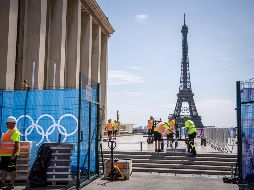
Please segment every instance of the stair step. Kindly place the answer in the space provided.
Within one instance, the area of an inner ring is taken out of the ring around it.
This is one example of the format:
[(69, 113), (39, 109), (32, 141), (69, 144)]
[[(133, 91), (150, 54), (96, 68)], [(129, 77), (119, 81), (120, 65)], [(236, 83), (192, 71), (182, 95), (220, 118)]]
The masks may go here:
[[(188, 161), (170, 160), (159, 160), (141, 159), (133, 159), (132, 161), (133, 165), (136, 164), (158, 164), (175, 165), (182, 165), (184, 168), (185, 166), (188, 167), (193, 165), (198, 166), (204, 166), (223, 167), (223, 166), (231, 168), (232, 167), (234, 168), (236, 166), (236, 162), (224, 162), (206, 161)], [(101, 161), (100, 159), (100, 163), (101, 165)], [(105, 160), (104, 161), (105, 163)]]
[[(191, 164), (187, 164), (178, 163), (172, 164), (154, 163), (146, 163), (148, 162), (142, 163), (134, 163), (136, 162), (132, 160), (132, 166), (135, 167), (152, 168), (162, 168), (179, 169), (189, 169), (206, 170), (213, 170), (226, 171), (230, 171), (235, 168), (235, 164), (233, 165), (227, 165), (227, 164), (219, 166), (210, 165), (206, 164), (207, 165), (203, 164), (203, 165), (195, 163)], [(100, 161), (100, 166), (102, 166), (102, 164)]]
[(182, 161), (176, 160), (165, 160), (143, 159), (134, 159), (133, 158), (132, 163), (150, 163), (167, 164), (179, 164), (181, 163), (183, 165), (202, 165), (219, 166), (235, 166), (236, 164), (236, 162), (230, 162), (226, 161), (224, 162), (208, 161), (198, 161), (186, 160)]
[[(236, 162), (237, 160), (237, 158), (230, 158), (212, 157), (198, 157), (200, 156), (193, 158), (195, 157), (181, 156), (175, 156), (151, 155), (153, 156), (147, 155), (134, 155), (118, 154), (114, 154), (114, 158), (118, 158), (141, 159), (148, 159), (165, 160), (182, 160), (180, 161), (187, 160), (205, 161), (212, 161), (210, 160), (221, 162), (225, 161), (232, 162)], [(112, 156), (109, 154), (105, 154), (102, 156), (106, 159), (110, 158)]]
[(226, 171), (231, 171), (231, 167), (227, 166), (217, 166), (199, 165), (191, 165), (173, 164), (164, 164), (146, 163), (133, 163), (132, 165), (133, 167), (146, 168), (157, 168), (174, 169), (187, 169), (204, 170), (209, 170)]
[[(230, 158), (237, 158), (237, 155), (235, 154), (217, 153), (200, 153), (202, 154), (198, 154), (197, 157), (213, 157)], [(149, 151), (136, 151), (131, 152), (119, 151), (114, 151), (114, 154), (132, 155), (138, 155), (142, 156), (149, 155), (151, 156), (159, 154), (157, 153)], [(159, 153), (160, 154), (159, 155), (168, 156), (184, 156), (187, 154), (184, 152), (177, 152), (173, 151), (171, 152)], [(109, 151), (103, 151), (103, 154), (111, 154), (111, 152)]]
[[(164, 153), (157, 153), (149, 151), (135, 151), (131, 152), (119, 151), (114, 151), (114, 158), (125, 159), (132, 159), (132, 164), (133, 172), (153, 172), (164, 173), (187, 174), (193, 174), (202, 175), (200, 174), (209, 175), (217, 175), (221, 176), (226, 175), (230, 176), (236, 165), (237, 159), (237, 155), (233, 154), (219, 153), (206, 153), (200, 154), (196, 157), (192, 157), (188, 156), (185, 152), (171, 150)], [(103, 155), (104, 161), (111, 158), (111, 151), (107, 150), (103, 151)], [(102, 161), (100, 157), (100, 168), (102, 171)]]
[(151, 172), (164, 173), (168, 173), (185, 174), (197, 174), (202, 175), (200, 174), (211, 175), (227, 175), (227, 176), (231, 175), (231, 172), (229, 171), (225, 171), (207, 170), (203, 170), (185, 169), (174, 169), (156, 168), (149, 168), (133, 167), (132, 170), (132, 172)]

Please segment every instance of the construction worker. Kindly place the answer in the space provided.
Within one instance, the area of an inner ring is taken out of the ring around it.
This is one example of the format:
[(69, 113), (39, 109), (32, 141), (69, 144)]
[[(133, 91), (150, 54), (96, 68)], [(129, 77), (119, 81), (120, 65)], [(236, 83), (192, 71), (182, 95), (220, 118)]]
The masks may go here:
[(194, 138), (196, 137), (196, 133), (197, 131), (195, 125), (193, 121), (187, 117), (185, 117), (185, 121), (184, 125), (185, 123), (186, 134), (188, 134), (188, 141), (187, 145), (188, 147), (188, 151), (191, 150), (192, 156), (196, 156), (197, 155), (194, 142)]
[(169, 145), (169, 141), (170, 143), (170, 147), (173, 148), (172, 144), (173, 142), (174, 135), (175, 129), (175, 120), (172, 116), (171, 118), (169, 118), (168, 122), (169, 126), (169, 130), (166, 130), (167, 140), (167, 148)]
[(148, 133), (148, 135), (152, 135), (152, 128), (154, 123), (154, 119), (151, 115), (150, 118), (148, 121), (147, 127)]
[(119, 123), (115, 120), (114, 119), (113, 126), (113, 137), (116, 139), (117, 132), (119, 127)]
[(155, 152), (162, 152), (161, 148), (162, 134), (165, 133), (166, 130), (169, 130), (169, 124), (166, 122), (162, 122), (158, 123), (154, 129), (154, 134), (155, 148)]
[(6, 126), (9, 130), (2, 136), (2, 140), (0, 144), (1, 167), (2, 171), (1, 187), (5, 187), (6, 178), (7, 176), (7, 172), (10, 172), (10, 176), (11, 178), (10, 183), (7, 189), (14, 189), (14, 184), (16, 176), (16, 159), (20, 152), (20, 133), (18, 129), (16, 127), (16, 118), (11, 116), (7, 118), (6, 122)]
[(107, 130), (109, 139), (110, 141), (112, 139), (113, 125), (113, 123), (111, 121), (113, 120), (109, 119), (107, 124), (106, 125), (105, 130)]

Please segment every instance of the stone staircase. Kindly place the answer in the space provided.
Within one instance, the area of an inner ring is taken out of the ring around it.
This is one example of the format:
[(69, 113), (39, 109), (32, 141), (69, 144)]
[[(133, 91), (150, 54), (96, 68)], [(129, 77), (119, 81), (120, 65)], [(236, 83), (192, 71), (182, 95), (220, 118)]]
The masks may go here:
[[(204, 153), (198, 154), (198, 156), (194, 158), (186, 155), (185, 151), (178, 150), (177, 152), (173, 151), (165, 153), (145, 152), (146, 151), (134, 152), (114, 151), (114, 158), (125, 159), (132, 159), (132, 172), (154, 172), (163, 173), (186, 174), (209, 175), (230, 176), (234, 170), (236, 163), (237, 159), (237, 155), (233, 154), (217, 153)], [(110, 151), (103, 151), (104, 161), (110, 158)], [(102, 170), (102, 166), (100, 163), (100, 167)]]

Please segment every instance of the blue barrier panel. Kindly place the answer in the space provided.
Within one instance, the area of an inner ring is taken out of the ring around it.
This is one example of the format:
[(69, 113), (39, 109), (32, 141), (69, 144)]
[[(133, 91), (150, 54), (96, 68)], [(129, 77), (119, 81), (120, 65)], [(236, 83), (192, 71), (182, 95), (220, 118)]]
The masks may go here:
[(248, 178), (252, 178), (253, 181), (254, 169), (254, 102), (253, 104), (254, 98), (254, 82), (242, 82), (241, 87), (242, 85), (241, 92), (241, 104), (242, 102), (241, 109), (241, 118), (242, 148), (242, 177), (245, 181)]
[[(34, 161), (39, 147), (44, 142), (58, 142), (58, 137), (61, 133), (61, 142), (75, 143), (75, 148), (71, 165), (74, 172), (77, 164), (77, 133), (78, 127), (79, 89), (71, 89), (65, 90), (37, 90), (21, 91), (7, 92), (9, 91), (0, 92), (0, 118), (1, 132), (6, 132), (7, 129), (5, 125), (6, 118), (9, 116), (13, 116), (17, 118), (17, 127), (20, 131), (21, 135), (21, 140), (26, 141), (31, 141), (31, 153), (30, 168)], [(83, 130), (83, 143), (81, 143), (81, 157), (86, 157), (88, 146), (88, 116), (89, 118), (88, 109), (88, 102), (84, 101), (82, 107), (81, 131)], [(96, 112), (92, 111), (92, 133), (96, 128)], [(87, 168), (87, 160), (83, 159), (83, 166)], [(94, 170), (95, 166), (91, 161), (90, 167)], [(95, 154), (91, 154), (91, 160), (96, 158), (92, 158)], [(96, 100), (96, 95), (92, 98)], [(90, 142), (94, 143), (94, 141)]]

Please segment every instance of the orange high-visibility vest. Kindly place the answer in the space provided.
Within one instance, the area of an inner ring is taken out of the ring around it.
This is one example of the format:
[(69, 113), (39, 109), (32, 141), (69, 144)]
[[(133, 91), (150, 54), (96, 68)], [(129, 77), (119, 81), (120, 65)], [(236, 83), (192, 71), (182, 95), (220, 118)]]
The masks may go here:
[(147, 125), (147, 129), (151, 129), (153, 125), (154, 121), (152, 118), (151, 120), (149, 120)]
[(112, 131), (113, 129), (113, 123), (107, 123), (106, 126), (107, 131)]
[[(14, 131), (18, 130), (17, 129), (15, 126), (14, 128), (7, 131), (2, 137), (2, 141), (0, 143), (0, 156), (12, 156), (15, 144), (16, 143), (11, 140), (11, 137)], [(20, 150), (18, 149), (16, 153), (16, 155), (19, 155)]]
[(161, 122), (162, 123), (160, 123), (157, 125), (156, 126), (154, 129), (154, 131), (156, 131), (160, 133), (160, 134), (164, 133), (164, 132), (166, 129), (166, 124), (165, 124)]

